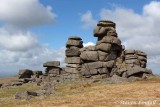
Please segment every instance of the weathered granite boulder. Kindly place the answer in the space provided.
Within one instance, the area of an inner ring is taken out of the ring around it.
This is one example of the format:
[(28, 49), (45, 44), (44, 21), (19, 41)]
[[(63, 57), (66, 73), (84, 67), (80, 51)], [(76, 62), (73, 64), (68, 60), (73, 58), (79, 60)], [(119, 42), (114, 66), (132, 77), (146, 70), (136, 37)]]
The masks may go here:
[(28, 69), (23, 69), (19, 70), (19, 71), (18, 75), (19, 73), (19, 78), (31, 78), (32, 74), (33, 76), (33, 71)]
[(73, 64), (81, 64), (82, 61), (81, 61), (80, 57), (66, 57), (65, 60), (66, 63)]
[(80, 50), (79, 52), (80, 48), (76, 47), (69, 47), (71, 48), (67, 48), (65, 52), (66, 56), (68, 57), (79, 56), (80, 54)]
[(60, 66), (60, 61), (48, 61), (44, 63), (43, 66), (44, 67), (55, 67)]
[(85, 60), (90, 61), (98, 61), (99, 60), (99, 56), (97, 51), (83, 51), (80, 56), (81, 59), (85, 61)]

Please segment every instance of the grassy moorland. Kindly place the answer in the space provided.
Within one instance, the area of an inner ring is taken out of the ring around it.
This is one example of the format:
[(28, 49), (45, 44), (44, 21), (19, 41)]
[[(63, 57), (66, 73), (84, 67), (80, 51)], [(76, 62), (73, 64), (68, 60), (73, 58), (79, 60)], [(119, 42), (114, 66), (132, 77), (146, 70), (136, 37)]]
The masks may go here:
[[(14, 99), (14, 95), (17, 91), (28, 90), (35, 90), (40, 88), (39, 86), (27, 84), (22, 86), (14, 87), (13, 87), (9, 89), (0, 89), (0, 107), (160, 107), (160, 79), (159, 77), (155, 77), (145, 81), (140, 81), (128, 83), (118, 84), (107, 84), (103, 82), (91, 83), (84, 82), (82, 83), (74, 83), (70, 84), (68, 83), (56, 85), (56, 89), (55, 94), (48, 96), (46, 96), (36, 97), (29, 100), (16, 100)], [(8, 79), (6, 81), (8, 81), (9, 77)], [(5, 81), (4, 79), (2, 80)]]

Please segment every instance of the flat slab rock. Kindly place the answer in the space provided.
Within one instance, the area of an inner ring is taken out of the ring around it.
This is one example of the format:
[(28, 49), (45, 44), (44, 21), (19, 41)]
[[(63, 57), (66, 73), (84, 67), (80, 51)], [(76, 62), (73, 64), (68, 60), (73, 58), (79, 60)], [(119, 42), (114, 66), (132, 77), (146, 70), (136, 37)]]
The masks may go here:
[(82, 40), (80, 37), (76, 36), (71, 36), (67, 39), (74, 40)]
[(60, 66), (60, 61), (47, 61), (49, 62), (45, 62), (43, 65), (43, 67), (55, 67)]

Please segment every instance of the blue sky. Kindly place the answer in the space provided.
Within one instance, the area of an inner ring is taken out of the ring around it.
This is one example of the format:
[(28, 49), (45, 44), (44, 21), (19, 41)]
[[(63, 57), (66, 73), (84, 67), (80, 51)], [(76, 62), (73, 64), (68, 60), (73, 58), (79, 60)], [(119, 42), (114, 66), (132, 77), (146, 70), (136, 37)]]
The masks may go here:
[(65, 45), (68, 38), (70, 36), (76, 35), (81, 37), (85, 44), (94, 44), (97, 38), (93, 37), (93, 30), (96, 25), (97, 21), (102, 19), (115, 21), (117, 25), (117, 32), (120, 39), (127, 49), (137, 49), (145, 51), (148, 55), (148, 68), (151, 68), (155, 73), (159, 73), (160, 59), (160, 42), (159, 44), (160, 36), (160, 1), (142, 0), (83, 0), (79, 1), (73, 0), (14, 0), (0, 0), (0, 38), (1, 36), (0, 45), (0, 75), (9, 74), (16, 74), (19, 69), (26, 68), (37, 70), (37, 69), (44, 70), (42, 66), (43, 62), (50, 60), (60, 60), (63, 66), (65, 54), (64, 56)]
[[(93, 15), (93, 16), (97, 21), (100, 20), (100, 16), (98, 15), (102, 8), (114, 9), (115, 6), (118, 6), (126, 8), (132, 9), (137, 13), (141, 13), (142, 11), (142, 7), (146, 4), (150, 2), (150, 0), (140, 0), (142, 1), (134, 0), (129, 0), (131, 1), (125, 0), (93, 0), (80, 0), (82, 1), (71, 0), (67, 1), (63, 0), (40, 0), (41, 3), (46, 6), (48, 5), (52, 6), (53, 10), (57, 15), (56, 20), (56, 24), (54, 25), (49, 25), (41, 27), (37, 27), (32, 31), (34, 32), (38, 34), (39, 34), (40, 38), (38, 39), (43, 43), (49, 43), (51, 47), (55, 48), (66, 45), (65, 44), (65, 40), (67, 40), (67, 37), (73, 35), (77, 35), (82, 37), (84, 42), (90, 41), (91, 39), (94, 43), (96, 40), (96, 38), (93, 38), (92, 33), (94, 27), (93, 27), (86, 29), (82, 29), (83, 24), (81, 21), (81, 15), (85, 13), (87, 11), (91, 11)], [(53, 37), (57, 39), (51, 39)]]

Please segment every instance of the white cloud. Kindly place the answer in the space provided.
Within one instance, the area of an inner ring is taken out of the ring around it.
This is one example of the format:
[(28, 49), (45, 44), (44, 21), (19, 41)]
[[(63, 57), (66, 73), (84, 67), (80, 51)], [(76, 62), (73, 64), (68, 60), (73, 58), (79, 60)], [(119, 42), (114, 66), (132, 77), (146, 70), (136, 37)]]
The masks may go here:
[[(5, 49), (0, 51), (0, 67), (1, 67), (5, 69), (1, 70), (0, 69), (0, 74), (3, 74), (5, 70), (5, 72), (11, 72), (16, 74), (17, 73), (19, 69), (25, 69), (40, 70), (44, 70), (43, 65), (44, 62), (49, 61), (59, 61), (61, 62), (61, 66), (64, 66), (65, 50), (65, 48), (61, 48), (56, 50), (51, 50), (46, 47), (37, 47), (37, 48), (30, 50), (29, 50), (25, 52), (21, 51), (23, 52), (12, 51), (6, 50)], [(7, 67), (5, 68), (3, 67)], [(13, 71), (10, 71), (11, 70)]]
[(55, 21), (55, 17), (56, 17), (55, 13), (52, 12), (52, 7), (48, 6), (46, 7), (37, 0), (0, 0), (0, 8), (1, 6), (0, 13), (0, 21), (3, 22), (3, 26), (0, 29), (0, 75), (3, 75), (7, 73), (10, 74), (15, 74), (20, 69), (26, 68), (29, 69), (33, 69), (33, 70), (37, 69), (41, 70), (44, 69), (42, 65), (45, 62), (49, 60), (57, 60), (61, 61), (63, 66), (64, 58), (64, 48), (56, 50), (52, 50), (42, 44), (41, 45), (35, 35), (37, 35), (28, 30), (28, 29), (34, 26), (36, 26), (51, 23)]
[(88, 43), (83, 43), (83, 45), (84, 47), (89, 46), (94, 46), (96, 44), (92, 42), (86, 42)]
[(0, 8), (1, 6), (0, 13), (0, 20), (5, 22), (6, 24), (10, 24), (22, 27), (30, 27), (38, 25), (40, 25), (53, 22), (55, 20), (53, 20), (56, 16), (56, 14), (52, 12), (52, 7), (49, 6), (45, 7), (38, 1), (40, 0), (0, 0)]
[(5, 29), (0, 29), (0, 39), (1, 37), (0, 42), (0, 47), (10, 50), (15, 51), (26, 51), (30, 49), (34, 49), (34, 48), (39, 46), (37, 39), (33, 36), (31, 32), (21, 32), (11, 33), (9, 32)]
[(97, 22), (94, 20), (92, 15), (91, 11), (88, 11), (81, 16), (81, 22), (85, 25), (81, 26), (85, 29), (95, 26)]

